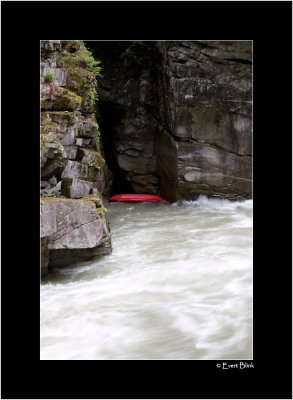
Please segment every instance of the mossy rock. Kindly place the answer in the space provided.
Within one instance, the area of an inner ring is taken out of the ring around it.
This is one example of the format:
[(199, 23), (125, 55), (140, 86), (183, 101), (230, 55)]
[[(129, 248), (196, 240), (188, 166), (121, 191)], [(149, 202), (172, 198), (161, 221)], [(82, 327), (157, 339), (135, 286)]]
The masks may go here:
[(57, 110), (75, 110), (79, 108), (81, 104), (82, 100), (82, 98), (68, 89), (64, 89), (62, 96), (58, 97), (54, 102), (52, 108), (52, 109)]

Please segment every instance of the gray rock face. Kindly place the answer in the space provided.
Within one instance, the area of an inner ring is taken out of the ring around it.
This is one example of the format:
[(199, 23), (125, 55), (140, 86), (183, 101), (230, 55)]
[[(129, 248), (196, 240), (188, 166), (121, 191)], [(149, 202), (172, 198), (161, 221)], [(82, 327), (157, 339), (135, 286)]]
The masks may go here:
[[(177, 180), (176, 197), (191, 199), (200, 193), (208, 195), (232, 198), (249, 198), (252, 194), (252, 76), (251, 67), (252, 57), (251, 42), (195, 41), (197, 42), (178, 42), (173, 47), (164, 42), (158, 44), (164, 63), (165, 68), (161, 74), (161, 81), (167, 82), (169, 97), (174, 100), (169, 106), (162, 103), (164, 85), (158, 86), (158, 107), (166, 132), (172, 137), (176, 147), (172, 157), (177, 157)], [(171, 174), (176, 178), (176, 172)]]
[(184, 41), (182, 42), (91, 42), (92, 49), (100, 55), (104, 66), (98, 89), (103, 123), (102, 129), (106, 158), (114, 177), (113, 187), (115, 192), (119, 190), (139, 192), (160, 193), (169, 200), (181, 198), (193, 199), (200, 193), (234, 199), (252, 197), (252, 50), (250, 41)]
[[(42, 249), (42, 275), (46, 274), (48, 267), (59, 266), (63, 266), (75, 262), (74, 256), (79, 249), (79, 259), (87, 259), (95, 255), (104, 254), (111, 252), (111, 241), (109, 228), (106, 222), (103, 211), (96, 209), (95, 200), (99, 202), (99, 199), (85, 200), (47, 199), (43, 198), (41, 202), (41, 227)], [(53, 265), (50, 260), (52, 250), (54, 250)], [(60, 256), (60, 264), (58, 264), (58, 251), (61, 251)], [(66, 250), (66, 258), (64, 255), (63, 250)]]

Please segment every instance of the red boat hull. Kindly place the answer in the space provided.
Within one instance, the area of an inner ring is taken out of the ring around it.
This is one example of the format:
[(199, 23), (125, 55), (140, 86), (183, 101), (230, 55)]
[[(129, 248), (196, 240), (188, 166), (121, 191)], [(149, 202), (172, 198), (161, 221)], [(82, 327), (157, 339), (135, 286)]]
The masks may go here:
[(161, 197), (156, 195), (144, 194), (119, 194), (114, 196), (112, 196), (109, 200), (109, 201), (113, 201), (132, 202), (165, 202), (165, 200)]

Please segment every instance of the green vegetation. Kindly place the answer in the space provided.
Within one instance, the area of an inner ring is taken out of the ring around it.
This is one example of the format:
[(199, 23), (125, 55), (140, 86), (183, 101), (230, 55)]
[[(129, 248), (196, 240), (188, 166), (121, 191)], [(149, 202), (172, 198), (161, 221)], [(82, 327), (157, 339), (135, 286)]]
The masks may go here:
[[(62, 41), (62, 52), (57, 60), (57, 66), (62, 68), (68, 75), (66, 87), (72, 92), (78, 94), (81, 98), (81, 111), (89, 113), (95, 113), (95, 104), (98, 99), (96, 87), (98, 83), (96, 79), (102, 69), (100, 60), (95, 59), (91, 52), (86, 47), (83, 41), (74, 40), (76, 41)], [(96, 129), (96, 138), (97, 148), (99, 147), (100, 135), (99, 127), (95, 117), (93, 114), (94, 122), (94, 126)], [(64, 99), (57, 102), (57, 109), (61, 110), (65, 109)], [(74, 107), (70, 107), (70, 109), (74, 109)]]
[(48, 71), (50, 72), (46, 72), (43, 77), (45, 83), (52, 83), (54, 82), (56, 78), (54, 72), (52, 71)]
[(89, 104), (91, 108), (95, 108), (94, 107), (96, 100), (98, 100), (97, 92), (96, 90), (96, 86), (92, 87), (89, 91)]
[[(101, 65), (101, 61), (95, 60), (92, 55), (90, 56), (93, 58), (92, 65), (93, 70), (95, 74), (95, 75), (99, 75), (102, 69)], [(91, 55), (90, 51), (89, 50), (88, 51)]]
[(91, 71), (96, 75), (100, 74), (101, 68), (101, 61), (95, 59), (90, 51), (86, 48), (84, 43), (81, 41), (64, 41), (63, 45), (64, 53), (59, 60), (60, 66), (65, 68), (82, 68)]
[(67, 82), (67, 87), (79, 95), (83, 97), (83, 102), (82, 106), (85, 112), (93, 112), (95, 103), (97, 99), (96, 86), (97, 83), (96, 78), (99, 74), (101, 70), (101, 62), (93, 57), (92, 53), (87, 49), (82, 41), (63, 41), (63, 52), (57, 62), (58, 66), (65, 70), (68, 74), (69, 78)]

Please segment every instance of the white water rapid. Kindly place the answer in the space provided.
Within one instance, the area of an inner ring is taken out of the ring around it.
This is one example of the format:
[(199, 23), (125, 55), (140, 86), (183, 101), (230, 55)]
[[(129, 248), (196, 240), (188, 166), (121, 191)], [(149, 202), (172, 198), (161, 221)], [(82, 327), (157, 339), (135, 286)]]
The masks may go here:
[(252, 200), (237, 202), (201, 197), (196, 201), (171, 204), (149, 204), (111, 203), (106, 205), (111, 226), (113, 250), (111, 255), (75, 266), (54, 270), (41, 282), (41, 360), (74, 360), (167, 360), (252, 359), (252, 271)]

